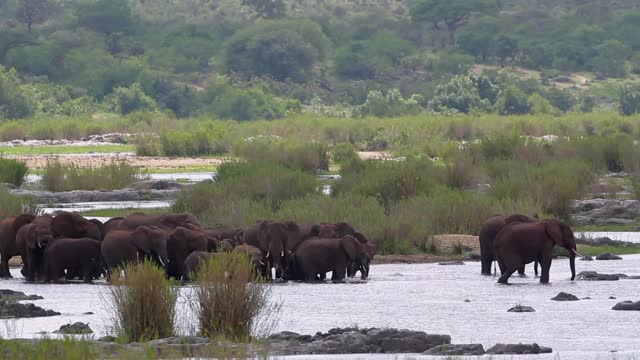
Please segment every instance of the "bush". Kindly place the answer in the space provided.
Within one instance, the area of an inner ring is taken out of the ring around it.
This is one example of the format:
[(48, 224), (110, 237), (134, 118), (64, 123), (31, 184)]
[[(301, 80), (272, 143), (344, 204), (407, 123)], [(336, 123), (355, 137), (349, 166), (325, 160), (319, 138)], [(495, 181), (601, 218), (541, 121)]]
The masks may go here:
[(235, 155), (254, 163), (275, 163), (288, 168), (310, 172), (318, 170), (328, 171), (329, 161), (329, 152), (327, 146), (317, 143), (304, 143), (281, 141), (271, 141), (267, 139), (253, 138), (241, 142), (234, 145), (232, 151)]
[(141, 342), (173, 336), (175, 329), (175, 314), (179, 288), (171, 281), (166, 279), (165, 271), (149, 261), (138, 264), (129, 264), (124, 269), (124, 275), (118, 271), (114, 272), (110, 278), (111, 286), (107, 286), (106, 297), (112, 318), (111, 329), (119, 338), (127, 342)]
[(640, 85), (626, 85), (622, 87), (619, 100), (619, 108), (621, 113), (628, 116), (636, 113), (640, 112)]
[(360, 159), (352, 144), (346, 143), (340, 143), (335, 146), (331, 152), (331, 159), (336, 163), (341, 164), (356, 159)]
[(26, 175), (28, 171), (28, 168), (26, 164), (17, 160), (11, 159), (0, 158), (0, 183), (9, 183), (14, 185), (20, 187), (24, 181)]
[(128, 87), (120, 87), (114, 88), (113, 94), (111, 96), (111, 101), (114, 111), (124, 115), (128, 114), (135, 111), (143, 110), (154, 110), (157, 106), (153, 99), (145, 94), (139, 83), (135, 83)]
[(375, 90), (370, 91), (368, 95), (365, 103), (357, 107), (355, 111), (358, 115), (363, 116), (370, 115), (380, 117), (393, 117), (405, 115), (414, 115), (419, 113), (423, 108), (419, 105), (423, 98), (419, 95), (415, 94), (405, 100), (398, 89), (392, 89), (384, 96), (381, 91)]
[(436, 185), (443, 182), (444, 177), (441, 169), (437, 168), (430, 159), (408, 159), (404, 161), (368, 161), (360, 163), (362, 167), (341, 169), (342, 178), (334, 183), (334, 194), (343, 194), (349, 192), (366, 196), (376, 197), (385, 208), (389, 208), (391, 204), (404, 199), (431, 192)]
[(258, 276), (250, 259), (246, 254), (230, 253), (220, 253), (201, 265), (195, 276), (196, 282), (190, 304), (195, 313), (198, 320), (199, 335), (213, 338), (220, 336), (226, 337), (235, 341), (249, 342), (255, 333), (265, 334), (274, 323), (274, 316), (278, 316), (280, 305), (270, 303), (271, 287), (262, 281), (254, 281)]
[[(433, 99), (429, 102), (429, 106), (433, 111), (440, 112), (445, 112), (448, 110), (455, 110), (464, 113), (468, 113), (473, 110), (485, 111), (490, 108), (492, 99), (495, 95), (495, 86), (488, 78), (479, 76), (458, 75), (452, 78), (448, 83), (439, 85), (436, 89)], [(481, 95), (480, 89), (483, 90)]]
[(519, 115), (528, 113), (530, 110), (530, 105), (526, 94), (515, 85), (510, 85), (501, 91), (495, 105), (497, 111), (502, 115)]
[(298, 81), (304, 80), (315, 63), (323, 59), (328, 47), (328, 42), (320, 27), (315, 23), (309, 20), (299, 20), (276, 20), (259, 22), (255, 25), (239, 31), (235, 34), (225, 43), (224, 54), (224, 63), (228, 70), (244, 73), (248, 75), (269, 75), (279, 80), (292, 79)]
[(133, 183), (145, 179), (145, 174), (138, 168), (134, 167), (123, 161), (113, 161), (111, 164), (99, 167), (89, 167), (85, 168), (74, 165), (63, 164), (57, 160), (48, 161), (43, 171), (42, 182), (45, 189), (49, 191), (55, 192), (77, 190), (98, 190), (102, 189), (113, 190), (122, 189)]
[(30, 95), (21, 84), (16, 72), (14, 69), (6, 69), (4, 66), (0, 65), (0, 119), (5, 118), (11, 119), (24, 118), (33, 114), (35, 110), (35, 106), (30, 99)]
[(6, 188), (0, 186), (0, 205), (0, 220), (8, 216), (13, 216), (23, 214), (23, 213), (38, 214), (39, 210), (38, 199), (31, 196), (17, 196), (10, 194)]

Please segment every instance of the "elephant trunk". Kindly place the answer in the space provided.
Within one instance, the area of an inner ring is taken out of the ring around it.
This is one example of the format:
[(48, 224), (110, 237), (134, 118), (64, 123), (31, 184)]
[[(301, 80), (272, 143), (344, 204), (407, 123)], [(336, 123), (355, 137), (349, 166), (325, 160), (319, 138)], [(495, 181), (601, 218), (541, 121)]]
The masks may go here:
[(572, 276), (571, 279), (573, 281), (575, 277), (575, 258), (576, 256), (574, 252), (570, 250), (569, 254), (569, 258), (571, 273)]

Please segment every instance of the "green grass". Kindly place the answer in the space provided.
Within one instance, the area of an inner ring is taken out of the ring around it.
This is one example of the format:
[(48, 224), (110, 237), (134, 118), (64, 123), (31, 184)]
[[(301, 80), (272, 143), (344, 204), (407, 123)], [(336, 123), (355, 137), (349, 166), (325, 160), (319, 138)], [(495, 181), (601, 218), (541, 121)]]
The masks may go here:
[(148, 173), (153, 174), (162, 174), (185, 173), (197, 173), (216, 172), (219, 166), (215, 165), (192, 165), (188, 166), (184, 166), (173, 168), (147, 168)]
[(167, 212), (167, 208), (143, 208), (145, 209), (137, 208), (121, 208), (117, 209), (99, 209), (82, 212), (80, 213), (87, 218), (87, 216), (94, 217), (125, 217), (129, 214), (139, 212), (143, 212), (147, 214), (159, 214)]
[(588, 256), (596, 256), (603, 253), (609, 253), (619, 255), (640, 254), (640, 244), (637, 245), (624, 247), (622, 246), (598, 246), (578, 245), (578, 252), (583, 255)]
[(0, 154), (9, 155), (35, 155), (58, 154), (64, 155), (69, 154), (103, 153), (130, 152), (135, 154), (135, 145), (106, 145), (84, 146), (60, 145), (48, 145), (46, 146), (28, 146), (6, 147), (0, 147)]
[(636, 222), (629, 224), (621, 224), (599, 225), (584, 225), (575, 227), (573, 231), (588, 232), (628, 232), (639, 231), (636, 229), (640, 228), (640, 222)]

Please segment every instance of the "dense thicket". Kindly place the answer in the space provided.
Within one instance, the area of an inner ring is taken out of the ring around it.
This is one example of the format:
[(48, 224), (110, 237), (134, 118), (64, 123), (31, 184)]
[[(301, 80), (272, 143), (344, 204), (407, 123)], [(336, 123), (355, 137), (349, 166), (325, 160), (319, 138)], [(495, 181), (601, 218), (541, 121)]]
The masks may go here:
[[(125, 114), (141, 110), (164, 111), (180, 118), (203, 114), (245, 120), (278, 118), (293, 110), (323, 107), (325, 115), (355, 116), (360, 115), (391, 116), (427, 111), (443, 112), (495, 112), (501, 114), (545, 113), (554, 114), (569, 111), (590, 111), (599, 107), (615, 108), (626, 115), (640, 110), (640, 102), (631, 83), (640, 71), (640, 6), (636, 0), (605, 1), (597, 0), (424, 0), (337, 1), (185, 0), (4, 0), (0, 2), (0, 100), (0, 118), (25, 118), (37, 113), (72, 115), (101, 112)], [(354, 108), (336, 112), (337, 103)]]

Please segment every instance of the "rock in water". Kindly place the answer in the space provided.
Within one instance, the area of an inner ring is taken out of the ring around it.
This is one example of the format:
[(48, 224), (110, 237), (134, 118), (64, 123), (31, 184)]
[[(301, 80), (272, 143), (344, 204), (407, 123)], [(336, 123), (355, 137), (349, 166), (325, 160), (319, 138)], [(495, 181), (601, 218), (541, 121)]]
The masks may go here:
[(462, 356), (481, 355), (485, 355), (485, 350), (481, 344), (445, 344), (443, 345), (439, 345), (424, 352), (423, 354), (427, 355), (448, 356)]
[(585, 256), (579, 259), (582, 261), (592, 261), (594, 260), (592, 256)]
[(93, 331), (89, 326), (87, 323), (77, 322), (76, 323), (63, 325), (56, 331), (54, 331), (54, 333), (65, 334), (89, 334), (93, 333)]
[(583, 271), (579, 273), (578, 273), (575, 280), (597, 281), (612, 281), (619, 280), (619, 276), (618, 276), (614, 274), (600, 274), (594, 271)]
[(517, 305), (508, 310), (508, 312), (515, 312), (519, 313), (526, 312), (535, 312), (535, 310), (531, 307), (529, 306)]
[(596, 255), (596, 260), (622, 260), (622, 257), (609, 253), (604, 253), (597, 256)]
[(625, 311), (640, 311), (640, 301), (635, 302), (631, 301), (624, 301), (615, 305), (612, 309), (612, 310)]
[(20, 318), (43, 317), (60, 315), (61, 313), (50, 310), (46, 310), (35, 305), (30, 303), (24, 304), (6, 301), (0, 301), (0, 318)]
[(551, 300), (558, 301), (577, 301), (580, 299), (574, 295), (568, 293), (562, 292), (559, 293), (559, 294), (552, 298), (551, 299)]
[(43, 297), (36, 295), (28, 295), (28, 296), (24, 293), (23, 292), (6, 289), (0, 289), (0, 300), (11, 301), (39, 300), (44, 298)]
[(538, 344), (534, 343), (532, 344), (497, 344), (491, 348), (486, 351), (487, 354), (534, 354), (551, 353), (553, 349), (546, 347), (540, 347)]

